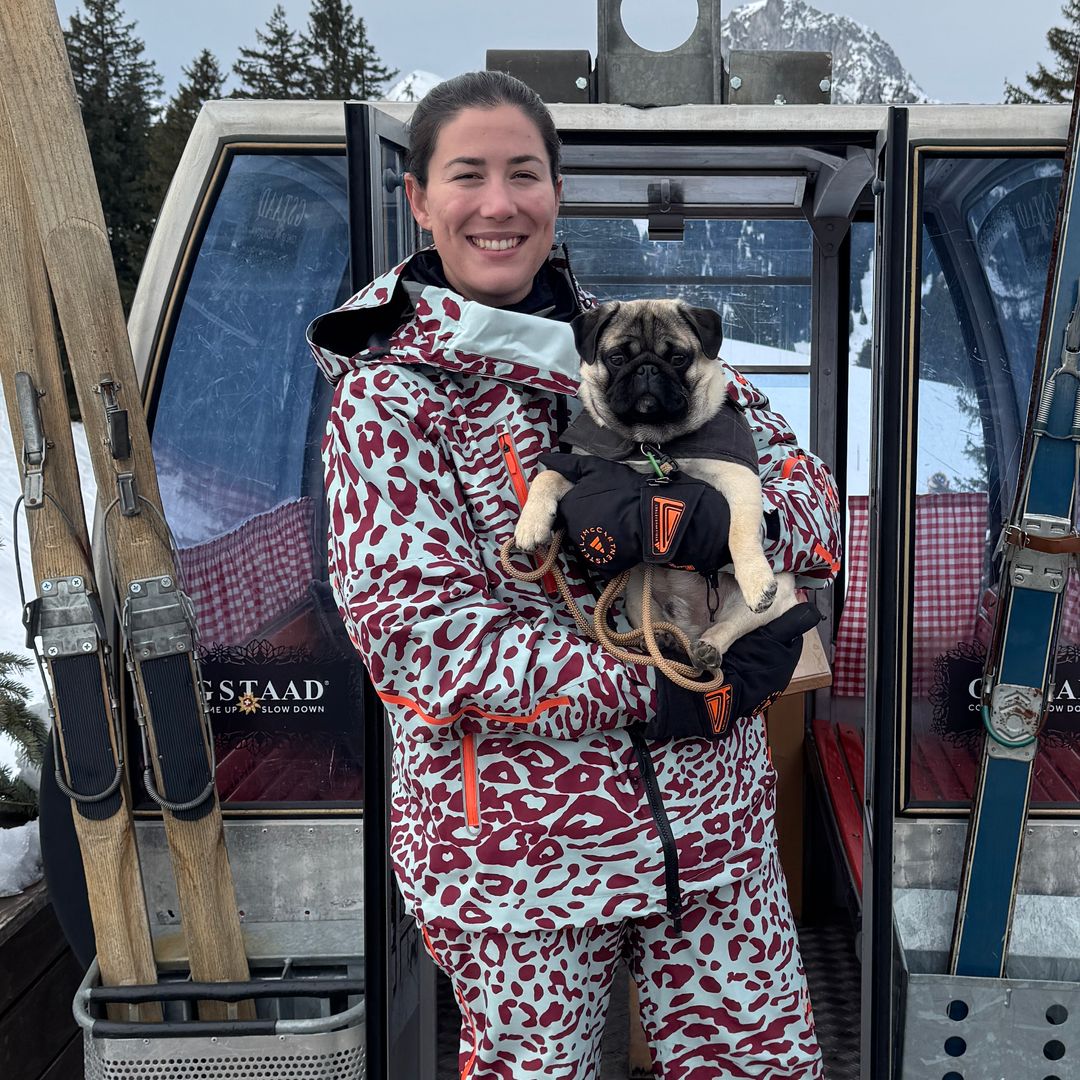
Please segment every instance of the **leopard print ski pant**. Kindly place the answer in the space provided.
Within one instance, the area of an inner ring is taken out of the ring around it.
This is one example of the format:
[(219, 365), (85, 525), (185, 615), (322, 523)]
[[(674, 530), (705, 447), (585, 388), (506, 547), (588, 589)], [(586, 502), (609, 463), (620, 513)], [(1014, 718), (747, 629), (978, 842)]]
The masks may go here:
[(783, 878), (774, 848), (759, 873), (714, 891), (686, 894), (682, 936), (677, 936), (667, 915), (657, 914), (613, 924), (514, 934), (422, 927), (427, 949), (452, 982), (462, 1015), (459, 1067), (462, 1080), (514, 1080), (533, 1075), (559, 1080), (598, 1080), (602, 1038), (613, 975), (621, 957), (626, 960), (638, 988), (642, 1021), (654, 1060), (655, 1075), (663, 1080), (821, 1080), (823, 1074), (806, 983)]

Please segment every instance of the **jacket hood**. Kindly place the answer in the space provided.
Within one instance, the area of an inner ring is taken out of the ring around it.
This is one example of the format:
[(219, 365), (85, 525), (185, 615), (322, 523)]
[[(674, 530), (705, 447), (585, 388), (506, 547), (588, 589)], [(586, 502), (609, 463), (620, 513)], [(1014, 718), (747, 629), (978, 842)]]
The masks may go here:
[[(349, 372), (374, 363), (423, 364), (479, 376), (491, 377), (566, 394), (576, 394), (580, 362), (570, 324), (556, 319), (492, 307), (465, 299), (451, 289), (411, 280), (408, 270), (416, 255), (375, 280), (340, 307), (316, 318), (307, 328), (307, 340), (321, 372), (333, 384)], [(562, 249), (554, 249), (547, 264), (568, 282), (579, 309), (591, 306), (592, 300), (577, 287)]]

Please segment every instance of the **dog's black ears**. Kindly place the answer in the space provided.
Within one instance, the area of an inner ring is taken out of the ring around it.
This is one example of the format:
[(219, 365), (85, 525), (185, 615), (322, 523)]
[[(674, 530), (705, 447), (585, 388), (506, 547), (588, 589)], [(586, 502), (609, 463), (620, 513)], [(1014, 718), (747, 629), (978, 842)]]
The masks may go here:
[(575, 317), (570, 324), (574, 334), (575, 344), (581, 359), (586, 363), (593, 363), (596, 359), (596, 347), (603, 330), (619, 310), (620, 304), (616, 302), (609, 302), (590, 309)]
[(681, 315), (695, 332), (701, 343), (704, 354), (711, 359), (718, 357), (723, 338), (721, 317), (718, 312), (710, 308), (691, 306), (680, 302), (678, 306)]

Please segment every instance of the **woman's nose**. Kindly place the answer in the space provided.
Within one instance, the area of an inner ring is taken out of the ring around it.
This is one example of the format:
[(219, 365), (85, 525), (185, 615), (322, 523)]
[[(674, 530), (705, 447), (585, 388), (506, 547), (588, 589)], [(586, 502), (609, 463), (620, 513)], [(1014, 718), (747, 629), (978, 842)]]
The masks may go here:
[(483, 200), (480, 209), (483, 216), (498, 220), (503, 220), (513, 215), (516, 210), (516, 205), (510, 185), (500, 180), (491, 180), (485, 187)]

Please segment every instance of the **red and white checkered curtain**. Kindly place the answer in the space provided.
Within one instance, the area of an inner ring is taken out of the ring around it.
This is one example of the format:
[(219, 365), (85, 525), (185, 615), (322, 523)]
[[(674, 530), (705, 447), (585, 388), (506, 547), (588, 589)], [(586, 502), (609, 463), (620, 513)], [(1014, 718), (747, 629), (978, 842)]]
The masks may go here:
[[(934, 659), (961, 641), (987, 640), (992, 623), (993, 593), (984, 589), (983, 572), (986, 547), (998, 539), (987, 535), (988, 497), (985, 492), (928, 494), (916, 496), (916, 513), (913, 645), (913, 692), (924, 697), (934, 683)], [(861, 696), (865, 694), (868, 552), (868, 496), (849, 497), (849, 526), (844, 567), (846, 586), (844, 606), (837, 632), (833, 692), (839, 695)], [(1080, 589), (1073, 574), (1069, 582), (1060, 643), (1075, 643), (1080, 633)]]
[(179, 551), (185, 587), (194, 604), (200, 643), (204, 646), (242, 644), (305, 598), (313, 575), (313, 499), (304, 497), (253, 517), (231, 531), (202, 544)]

